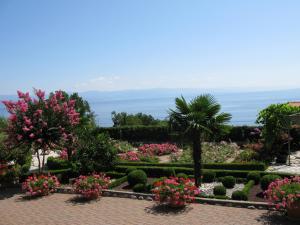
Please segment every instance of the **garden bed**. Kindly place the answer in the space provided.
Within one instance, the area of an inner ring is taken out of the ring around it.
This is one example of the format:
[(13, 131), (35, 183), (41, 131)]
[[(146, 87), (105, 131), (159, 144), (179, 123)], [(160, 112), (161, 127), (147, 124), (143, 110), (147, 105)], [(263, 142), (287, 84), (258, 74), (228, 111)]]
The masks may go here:
[(267, 201), (264, 197), (263, 191), (260, 186), (261, 185), (256, 185), (252, 187), (249, 193), (248, 198), (249, 201), (260, 202), (267, 202)]

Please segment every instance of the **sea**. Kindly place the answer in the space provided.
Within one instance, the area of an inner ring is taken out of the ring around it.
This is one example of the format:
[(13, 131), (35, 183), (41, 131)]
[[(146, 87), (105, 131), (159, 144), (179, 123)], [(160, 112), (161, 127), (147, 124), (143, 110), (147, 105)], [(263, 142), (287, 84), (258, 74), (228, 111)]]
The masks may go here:
[[(150, 90), (113, 91), (109, 92), (94, 91), (78, 93), (78, 94), (87, 100), (96, 116), (96, 121), (99, 126), (108, 127), (112, 126), (111, 113), (113, 111), (119, 112), (136, 113), (141, 112), (147, 114), (151, 114), (154, 118), (161, 119), (167, 119), (169, 110), (175, 108), (175, 98), (177, 97), (184, 96), (188, 101), (203, 93), (210, 93), (214, 95), (217, 101), (221, 104), (223, 112), (227, 112), (232, 114), (232, 119), (229, 124), (236, 125), (255, 125), (257, 116), (260, 111), (271, 104), (282, 103), (294, 101), (300, 101), (300, 89), (269, 91), (225, 91), (211, 90), (183, 89), (152, 89)], [(17, 96), (9, 95), (0, 95), (0, 100), (10, 99), (14, 100)], [(0, 103), (0, 116), (8, 116), (4, 106)]]

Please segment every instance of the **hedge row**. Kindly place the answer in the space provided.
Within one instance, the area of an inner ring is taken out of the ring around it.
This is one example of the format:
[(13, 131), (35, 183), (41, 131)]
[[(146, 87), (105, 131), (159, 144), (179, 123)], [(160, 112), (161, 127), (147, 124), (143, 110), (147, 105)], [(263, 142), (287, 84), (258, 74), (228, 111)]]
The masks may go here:
[[(120, 172), (125, 173), (128, 168), (135, 168), (139, 169), (144, 170), (149, 177), (156, 177), (169, 176), (170, 172), (170, 170), (174, 170), (176, 174), (180, 173), (184, 173), (188, 175), (192, 175), (194, 174), (194, 170), (193, 168), (175, 167), (160, 167), (140, 166), (118, 166), (114, 169), (118, 172)], [(203, 172), (211, 171), (216, 173), (216, 177), (233, 176), (235, 177), (246, 178), (250, 170), (216, 170), (204, 169)], [(258, 171), (256, 172), (260, 172), (262, 171)]]
[(109, 185), (110, 190), (111, 189), (116, 187), (127, 181), (127, 176), (124, 176), (120, 178), (118, 179), (117, 179)]
[(233, 192), (232, 195), (232, 199), (234, 200), (238, 200), (247, 201), (248, 199), (249, 194), (252, 187), (254, 186), (255, 182), (254, 180), (251, 180), (247, 182), (242, 190), (238, 190)]
[[(203, 169), (225, 170), (248, 170), (263, 171), (266, 169), (266, 165), (263, 163), (206, 163), (204, 164), (203, 165)], [(177, 167), (192, 168), (195, 166), (191, 163), (156, 163), (136, 162), (121, 162), (117, 164), (120, 166), (136, 166), (165, 167)]]
[(169, 128), (166, 126), (126, 126), (122, 127), (113, 127), (105, 128), (101, 127), (97, 128), (95, 132), (99, 133), (106, 132), (108, 133), (110, 137), (115, 139), (126, 140), (130, 142), (163, 142), (170, 141), (169, 132)]

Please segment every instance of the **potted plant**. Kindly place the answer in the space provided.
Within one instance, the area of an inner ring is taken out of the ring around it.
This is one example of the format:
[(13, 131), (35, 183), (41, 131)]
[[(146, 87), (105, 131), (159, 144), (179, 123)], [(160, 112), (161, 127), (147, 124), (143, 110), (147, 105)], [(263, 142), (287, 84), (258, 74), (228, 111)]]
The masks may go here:
[(24, 183), (23, 181), (22, 188), (24, 192), (25, 190), (26, 194), (26, 195), (34, 197), (35, 196), (43, 196), (48, 195), (53, 192), (55, 191), (55, 190), (60, 184), (56, 176), (46, 175), (40, 175), (38, 176), (34, 175), (28, 177)]
[(91, 199), (95, 199), (102, 195), (102, 191), (103, 189), (107, 189), (111, 179), (104, 174), (102, 173), (98, 174), (94, 174), (87, 176), (80, 175), (75, 181), (74, 186), (75, 192), (82, 195), (84, 198)]
[(157, 181), (153, 184), (154, 188), (152, 191), (155, 195), (155, 200), (161, 204), (166, 204), (172, 207), (183, 207), (188, 203), (190, 203), (194, 201), (196, 195), (200, 193), (199, 189), (194, 185), (194, 181), (190, 179), (174, 177), (170, 177), (172, 178), (163, 178)]
[(280, 208), (286, 209), (288, 217), (292, 219), (300, 220), (300, 176), (290, 178), (278, 179), (271, 183), (265, 193), (266, 197), (269, 201), (270, 202), (275, 204), (277, 210), (278, 209), (282, 209)]

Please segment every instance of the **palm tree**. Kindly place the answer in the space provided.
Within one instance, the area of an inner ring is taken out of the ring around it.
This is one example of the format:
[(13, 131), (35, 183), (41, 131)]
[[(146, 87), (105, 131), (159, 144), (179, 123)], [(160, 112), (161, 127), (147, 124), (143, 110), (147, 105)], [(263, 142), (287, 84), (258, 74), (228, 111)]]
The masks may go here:
[(201, 170), (202, 152), (201, 144), (207, 135), (214, 135), (214, 133), (219, 131), (226, 127), (226, 123), (230, 121), (231, 115), (227, 113), (220, 113), (221, 106), (217, 102), (213, 96), (209, 94), (205, 94), (194, 98), (191, 102), (187, 103), (183, 96), (175, 99), (176, 109), (169, 112), (170, 123), (173, 128), (180, 130), (192, 140), (193, 146), (194, 173), (195, 179), (195, 185), (198, 187), (201, 183), (201, 178), (202, 172)]

